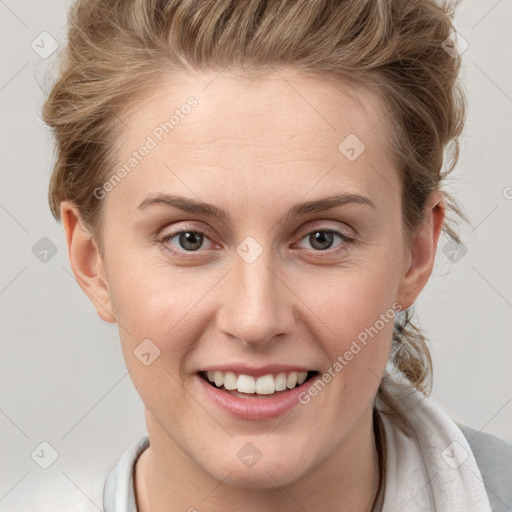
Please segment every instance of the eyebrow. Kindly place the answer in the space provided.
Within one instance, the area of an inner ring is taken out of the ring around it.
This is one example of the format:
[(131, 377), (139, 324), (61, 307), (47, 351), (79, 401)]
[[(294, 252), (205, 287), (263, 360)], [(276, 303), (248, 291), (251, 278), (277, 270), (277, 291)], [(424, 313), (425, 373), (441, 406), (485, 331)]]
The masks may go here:
[[(229, 221), (229, 215), (225, 210), (214, 205), (202, 201), (181, 196), (166, 194), (155, 194), (147, 197), (139, 204), (138, 209), (144, 209), (152, 205), (164, 205), (176, 208), (189, 213), (200, 214), (217, 218), (222, 221)], [(368, 198), (359, 194), (351, 193), (342, 193), (315, 200), (297, 203), (292, 206), (285, 215), (286, 220), (297, 216), (324, 211), (338, 206), (342, 206), (350, 204), (359, 204), (368, 205), (375, 209), (375, 204)]]

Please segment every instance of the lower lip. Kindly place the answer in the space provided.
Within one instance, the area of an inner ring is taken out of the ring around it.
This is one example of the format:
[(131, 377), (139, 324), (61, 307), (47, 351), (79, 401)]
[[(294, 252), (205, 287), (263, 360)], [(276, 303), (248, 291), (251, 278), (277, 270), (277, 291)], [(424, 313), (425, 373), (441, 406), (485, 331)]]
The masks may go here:
[(217, 388), (211, 385), (203, 378), (199, 375), (196, 376), (205, 392), (208, 396), (216, 405), (238, 418), (246, 420), (266, 420), (279, 417), (287, 412), (299, 403), (299, 396), (319, 377), (317, 375), (295, 388), (268, 398), (243, 398), (232, 395), (221, 388)]

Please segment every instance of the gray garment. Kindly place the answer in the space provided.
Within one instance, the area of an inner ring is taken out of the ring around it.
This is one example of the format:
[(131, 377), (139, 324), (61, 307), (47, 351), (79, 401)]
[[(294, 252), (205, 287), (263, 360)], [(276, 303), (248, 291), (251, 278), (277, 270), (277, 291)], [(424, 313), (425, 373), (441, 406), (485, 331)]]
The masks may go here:
[[(493, 512), (512, 512), (512, 444), (490, 434), (478, 431), (470, 427), (456, 422), (468, 441), (480, 470)], [(138, 512), (136, 505), (133, 479), (135, 464), (139, 456), (149, 445), (149, 439), (147, 435), (131, 445), (121, 457), (114, 468), (110, 471), (105, 482), (103, 498), (104, 512)]]
[(503, 440), (493, 435), (476, 430), (468, 426), (455, 422), (466, 438), (475, 458), (480, 470), (485, 487), (491, 506), (493, 512), (512, 512), (512, 443)]

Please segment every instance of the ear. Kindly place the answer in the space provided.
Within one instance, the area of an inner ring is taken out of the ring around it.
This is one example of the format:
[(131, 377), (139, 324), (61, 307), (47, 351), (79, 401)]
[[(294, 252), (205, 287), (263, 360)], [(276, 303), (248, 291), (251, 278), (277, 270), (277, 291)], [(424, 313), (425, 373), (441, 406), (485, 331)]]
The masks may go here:
[(411, 234), (410, 241), (406, 249), (408, 264), (399, 286), (397, 301), (402, 305), (402, 309), (406, 309), (413, 304), (430, 277), (434, 264), (437, 246), (445, 217), (446, 205), (442, 192), (434, 191), (427, 198), (423, 212), (423, 220)]
[(115, 322), (103, 261), (96, 241), (85, 225), (76, 206), (69, 201), (63, 201), (60, 207), (61, 219), (65, 230), (68, 250), (68, 255), (73, 273), (80, 287), (89, 298), (95, 307), (99, 316), (105, 321), (111, 323)]

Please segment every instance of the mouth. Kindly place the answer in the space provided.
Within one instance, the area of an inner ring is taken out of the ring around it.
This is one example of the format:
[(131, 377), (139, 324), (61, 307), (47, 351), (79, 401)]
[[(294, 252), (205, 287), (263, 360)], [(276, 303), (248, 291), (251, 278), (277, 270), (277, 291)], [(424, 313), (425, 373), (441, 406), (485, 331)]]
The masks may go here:
[(269, 373), (265, 375), (255, 376), (227, 371), (201, 371), (197, 374), (212, 387), (236, 397), (243, 398), (270, 398), (280, 396), (300, 386), (319, 375), (318, 371), (311, 370), (302, 372), (291, 371), (289, 372)]

